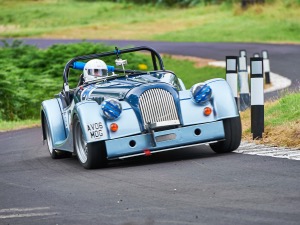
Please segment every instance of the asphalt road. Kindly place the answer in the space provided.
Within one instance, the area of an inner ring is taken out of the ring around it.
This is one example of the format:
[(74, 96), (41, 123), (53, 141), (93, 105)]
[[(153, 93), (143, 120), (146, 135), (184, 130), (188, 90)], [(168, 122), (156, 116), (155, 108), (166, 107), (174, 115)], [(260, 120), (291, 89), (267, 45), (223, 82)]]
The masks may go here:
[[(46, 147), (42, 145), (40, 128), (0, 133), (0, 224), (76, 224), (115, 224), (119, 225), (194, 224), (300, 224), (300, 161), (233, 153), (221, 155), (216, 154), (206, 146), (195, 147), (161, 153), (148, 157), (139, 157), (121, 161), (113, 161), (108, 168), (96, 170), (86, 170), (82, 168), (76, 158), (52, 160)], [(269, 50), (271, 61), (271, 70), (280, 74), (284, 74), (293, 81), (292, 89), (299, 89), (298, 77), (300, 52), (300, 46), (245, 44), (200, 44), (182, 43), (176, 44), (151, 42), (153, 47), (162, 52), (177, 54), (184, 54), (216, 59), (224, 59), (225, 55), (238, 54), (238, 49), (247, 49), (249, 54), (264, 49)], [(41, 46), (46, 43), (53, 44), (42, 40), (28, 40)], [(119, 47), (131, 42), (118, 42)], [(143, 46), (147, 42), (140, 42)]]
[(234, 153), (219, 155), (215, 154), (206, 146), (196, 147), (161, 153), (148, 157), (141, 157), (120, 161), (113, 162), (108, 168), (96, 170), (86, 170), (82, 168), (76, 158), (52, 160), (40, 140), (41, 134), (39, 127), (25, 130), (4, 133), (0, 133), (0, 224), (119, 224), (124, 225), (181, 224), (279, 224), (299, 224), (300, 218), (300, 166), (299, 161), (258, 156), (252, 156)]

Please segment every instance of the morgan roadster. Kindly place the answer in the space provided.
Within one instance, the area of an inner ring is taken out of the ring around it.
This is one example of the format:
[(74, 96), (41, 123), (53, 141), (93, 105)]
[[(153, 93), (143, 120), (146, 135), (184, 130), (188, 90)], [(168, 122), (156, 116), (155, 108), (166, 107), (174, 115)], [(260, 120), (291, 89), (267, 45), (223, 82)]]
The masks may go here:
[[(149, 47), (142, 46), (119, 50), (117, 47), (114, 51), (75, 57), (66, 64), (63, 73), (63, 89), (52, 99), (43, 101), (41, 107), (41, 116), (43, 139), (47, 143), (50, 154), (52, 158), (70, 157), (75, 154), (84, 168), (89, 169), (102, 167), (106, 166), (109, 160), (118, 159), (142, 155), (148, 156), (154, 153), (197, 145), (208, 144), (215, 153), (225, 153), (233, 151), (239, 147), (241, 140), (241, 122), (239, 113), (233, 96), (230, 87), (224, 79), (217, 78), (198, 83), (187, 90), (182, 80), (171, 71), (165, 69), (162, 58), (158, 52)], [(137, 52), (144, 56), (146, 52), (150, 57), (151, 69), (142, 64), (135, 69), (129, 68), (130, 62), (123, 58)], [(102, 65), (101, 77), (90, 73), (90, 79), (86, 76), (94, 68), (86, 68), (90, 60), (107, 58), (116, 65)], [(74, 73), (73, 71), (77, 71), (76, 84), (70, 89), (70, 75)]]

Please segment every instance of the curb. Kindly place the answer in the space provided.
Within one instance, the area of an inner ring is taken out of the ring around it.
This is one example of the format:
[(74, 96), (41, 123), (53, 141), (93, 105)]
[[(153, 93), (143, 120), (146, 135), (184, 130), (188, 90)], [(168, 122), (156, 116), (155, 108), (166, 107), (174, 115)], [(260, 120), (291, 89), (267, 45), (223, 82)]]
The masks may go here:
[(266, 156), (278, 158), (283, 158), (293, 160), (300, 160), (300, 153), (299, 149), (295, 148), (282, 147), (270, 146), (262, 144), (258, 144), (252, 143), (246, 141), (242, 141), (240, 147), (236, 150), (232, 152), (251, 155)]

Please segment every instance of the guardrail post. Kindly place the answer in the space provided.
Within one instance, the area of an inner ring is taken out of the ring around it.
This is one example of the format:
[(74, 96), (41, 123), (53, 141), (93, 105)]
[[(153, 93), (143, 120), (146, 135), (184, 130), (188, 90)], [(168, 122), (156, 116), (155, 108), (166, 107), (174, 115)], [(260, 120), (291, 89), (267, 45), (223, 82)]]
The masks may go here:
[(231, 88), (233, 95), (236, 101), (237, 106), (239, 109), (238, 98), (238, 91), (237, 74), (237, 58), (239, 57), (233, 56), (226, 56), (226, 80)]
[(264, 90), (263, 69), (263, 58), (250, 58), (250, 65), (251, 87), (251, 131), (253, 134), (253, 139), (258, 139), (262, 138), (262, 134), (264, 131)]
[(248, 76), (247, 63), (246, 52), (245, 50), (241, 50), (240, 52), (240, 56), (238, 59), (238, 76), (240, 91), (239, 100), (240, 98), (240, 111), (243, 111), (250, 107), (250, 98), (249, 87)]
[(263, 62), (263, 66), (265, 78), (265, 82), (266, 84), (270, 84), (271, 83), (270, 78), (270, 64), (268, 54), (269, 53), (265, 50), (262, 51)]

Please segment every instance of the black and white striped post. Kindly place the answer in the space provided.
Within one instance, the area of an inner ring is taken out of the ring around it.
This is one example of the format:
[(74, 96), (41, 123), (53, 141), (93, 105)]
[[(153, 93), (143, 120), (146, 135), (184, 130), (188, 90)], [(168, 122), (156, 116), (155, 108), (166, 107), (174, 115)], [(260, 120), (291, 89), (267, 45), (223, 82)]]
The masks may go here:
[(240, 91), (239, 100), (240, 98), (240, 111), (243, 111), (250, 107), (250, 98), (249, 87), (248, 76), (247, 63), (246, 52), (245, 50), (241, 50), (240, 52), (240, 56), (238, 59), (238, 76)]
[(263, 68), (263, 58), (250, 58), (250, 65), (251, 87), (251, 131), (253, 134), (253, 139), (257, 139), (262, 138), (262, 134), (264, 131), (264, 89)]
[(264, 74), (265, 78), (265, 82), (266, 84), (270, 84), (271, 83), (270, 76), (270, 64), (268, 54), (269, 53), (265, 50), (262, 51), (263, 62)]
[(234, 56), (226, 56), (226, 80), (231, 88), (233, 95), (236, 101), (237, 106), (239, 109), (238, 98), (238, 91), (237, 74), (237, 61), (238, 57)]

